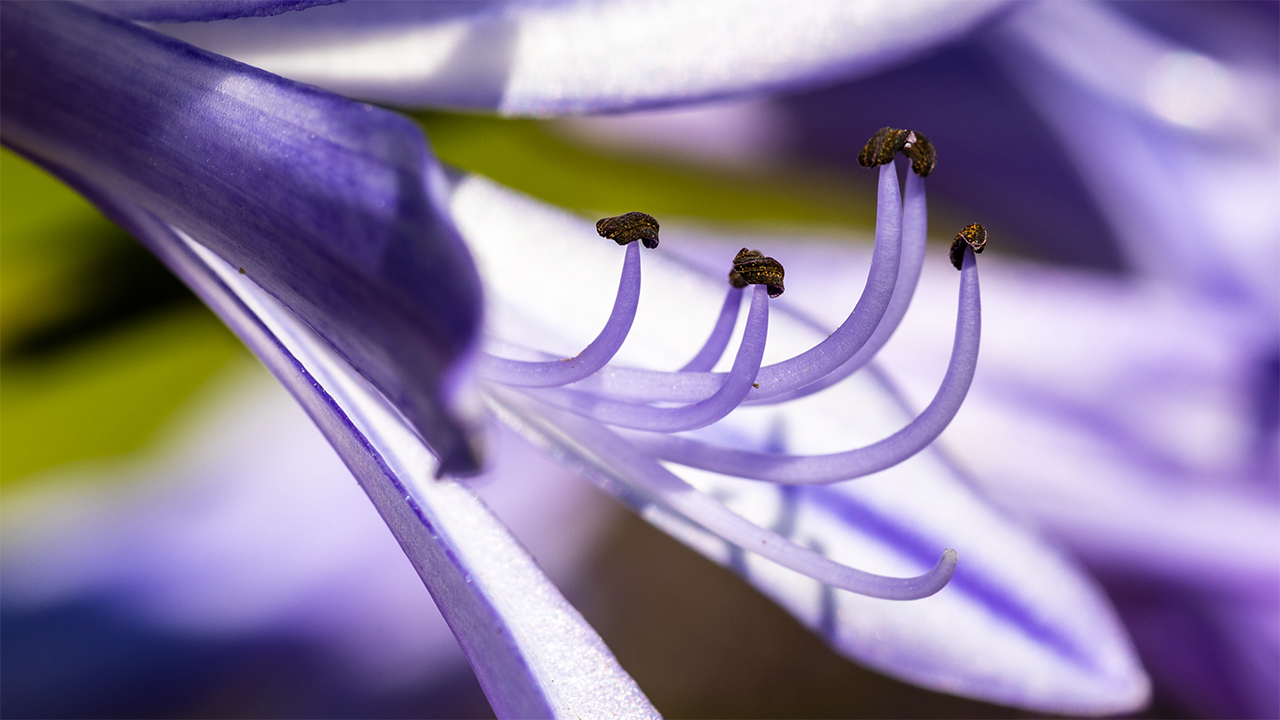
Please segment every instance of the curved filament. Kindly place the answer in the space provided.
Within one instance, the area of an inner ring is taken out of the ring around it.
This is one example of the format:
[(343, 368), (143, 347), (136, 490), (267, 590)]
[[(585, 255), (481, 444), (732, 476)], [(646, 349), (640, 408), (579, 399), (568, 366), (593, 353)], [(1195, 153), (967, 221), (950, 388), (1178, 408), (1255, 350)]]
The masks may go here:
[(577, 356), (563, 360), (541, 361), (521, 361), (501, 358), (485, 353), (480, 353), (479, 372), (486, 379), (517, 387), (555, 387), (582, 380), (604, 367), (620, 348), (632, 325), (638, 305), (641, 281), (640, 243), (634, 242), (627, 246), (623, 269), (613, 309), (605, 326), (597, 337)]
[(840, 453), (806, 456), (772, 454), (722, 448), (686, 438), (651, 435), (636, 435), (636, 444), (660, 458), (688, 466), (740, 477), (793, 485), (830, 483), (864, 476), (893, 466), (911, 457), (928, 445), (945, 429), (961, 406), (972, 381), (978, 354), (981, 325), (980, 295), (976, 262), (972, 250), (966, 247), (961, 276), (956, 333), (950, 362), (938, 391), (929, 406), (905, 427), (890, 437), (865, 447)]
[(740, 310), (743, 288), (730, 286), (715, 325), (706, 342), (692, 360), (681, 368), (679, 372), (701, 372), (710, 371), (719, 360), (728, 344)]
[[(816, 346), (790, 359), (761, 368), (756, 381), (758, 386), (748, 393), (748, 403), (792, 391), (812, 383), (843, 364), (865, 344), (875, 331), (886, 311), (893, 296), (899, 270), (902, 238), (902, 204), (896, 172), (892, 164), (881, 165), (875, 247), (867, 283), (855, 307), (842, 325)], [(607, 367), (580, 387), (613, 399), (652, 402), (698, 402), (711, 396), (723, 383), (723, 373), (693, 372), (674, 373), (621, 367)]]
[(820, 379), (801, 388), (767, 398), (749, 400), (744, 404), (773, 404), (801, 398), (822, 390), (843, 380), (867, 364), (893, 335), (909, 307), (921, 273), (927, 246), (927, 210), (924, 179), (915, 173), (908, 173), (903, 204), (903, 218), (901, 264), (888, 308), (872, 336), (848, 361)]
[(912, 600), (930, 596), (945, 586), (953, 574), (957, 563), (957, 553), (951, 549), (945, 550), (933, 568), (919, 576), (904, 578), (882, 576), (848, 567), (759, 526), (736, 514), (717, 499), (696, 489), (663, 467), (653, 457), (598, 423), (569, 413), (547, 410), (557, 429), (613, 470), (611, 474), (626, 486), (627, 491), (648, 497), (732, 544), (833, 587), (877, 598), (897, 600)]
[(739, 405), (750, 390), (759, 370), (767, 339), (769, 298), (766, 286), (756, 284), (741, 344), (732, 367), (718, 391), (707, 400), (681, 407), (656, 407), (646, 404), (635, 404), (600, 398), (588, 393), (564, 389), (553, 389), (530, 392), (532, 396), (548, 403), (607, 424), (634, 429), (661, 432), (675, 432), (703, 427), (721, 419)]

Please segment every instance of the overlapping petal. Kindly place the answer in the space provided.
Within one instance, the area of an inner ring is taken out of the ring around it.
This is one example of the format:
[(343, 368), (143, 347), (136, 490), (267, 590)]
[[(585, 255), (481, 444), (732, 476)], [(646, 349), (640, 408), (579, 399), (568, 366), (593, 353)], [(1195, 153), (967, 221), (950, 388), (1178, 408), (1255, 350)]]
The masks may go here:
[(467, 355), (480, 319), (475, 271), (443, 207), (443, 175), (414, 126), (402, 118), (284, 81), (88, 10), (70, 6), (4, 5), (4, 140), (61, 177), (147, 246), (226, 322), (299, 400), (361, 484), (413, 563), (458, 638), (497, 714), (507, 717), (656, 714), (596, 635), (544, 576), (522, 548), (464, 486), (433, 476), (472, 459), (463, 410)]
[(113, 193), (83, 182), (67, 171), (66, 178), (108, 214), (147, 245), (232, 328), (300, 402), (359, 481), (417, 570), (464, 650), (496, 713), (501, 717), (657, 716), (646, 698), (593, 631), (545, 577), (525, 551), (463, 484), (434, 478), (437, 462), (400, 413), (321, 338), (274, 298), (193, 238)]
[(913, 2), (888, 0), (853, 3), (829, 0), (792, 4), (763, 0), (720, 0), (691, 3), (674, 0), (628, 0), (605, 3), (586, 0), (562, 3), (353, 3), (271, 18), (166, 27), (165, 31), (201, 46), (282, 75), (360, 98), (384, 103), (493, 110), (510, 115), (550, 115), (612, 111), (806, 87), (875, 71), (968, 30), (1001, 5), (997, 2)]
[[(1094, 3), (1033, 6), (1012, 15), (991, 37), (989, 45), (1066, 146), (1099, 205), (1123, 242), (1131, 263), (1153, 278), (1247, 307), (1273, 334), (1280, 319), (1280, 283), (1275, 261), (1258, 262), (1272, 252), (1280, 235), (1280, 211), (1271, 199), (1280, 194), (1280, 105), (1275, 92), (1280, 72), (1274, 65), (1222, 62), (1150, 31), (1110, 7)], [(1090, 37), (1088, 46), (1067, 40), (1074, 35)]]
[(480, 325), (479, 282), (468, 255), (441, 202), (443, 174), (417, 128), (405, 118), (300, 85), (189, 46), (139, 26), (72, 5), (17, 2), (3, 5), (3, 141), (43, 165), (71, 168), (89, 182), (123, 194), (164, 220), (200, 239), (298, 314), (398, 406), (450, 471), (473, 471), (478, 463), (469, 435), (468, 385), (457, 364), (469, 353)]
[[(1147, 698), (1148, 683), (1111, 608), (1095, 586), (1067, 559), (988, 507), (941, 454), (930, 451), (874, 477), (826, 488), (785, 488), (669, 466), (692, 484), (760, 524), (842, 562), (897, 576), (927, 570), (943, 547), (957, 547), (961, 557), (953, 583), (928, 599), (892, 604), (834, 590), (733, 547), (648, 499), (628, 481), (628, 468), (608, 462), (544, 410), (499, 393), (494, 406), (509, 422), (569, 461), (657, 525), (714, 560), (732, 567), (843, 653), (889, 673), (926, 686), (1018, 706), (1069, 713), (1115, 713), (1140, 707)], [(596, 238), (590, 224), (472, 176), (460, 181), (451, 207), (486, 279), (494, 331), (548, 353), (563, 352), (592, 335), (600, 320), (580, 307), (608, 309), (608, 269), (621, 263), (616, 249)], [(834, 451), (878, 439), (909, 420), (891, 393), (875, 381), (857, 376), (827, 391), (786, 405), (744, 409), (696, 435), (747, 449), (804, 452)], [(725, 280), (704, 258), (681, 258), (676, 249), (690, 239), (667, 230), (662, 248), (647, 258), (644, 296), (630, 337), (619, 353), (620, 362), (674, 368), (693, 355), (716, 317)], [(781, 309), (771, 319), (769, 354), (784, 357), (825, 336), (826, 332)], [(786, 245), (751, 239), (786, 263)], [(718, 246), (726, 268), (738, 237)], [(806, 281), (788, 269), (788, 287)], [(858, 288), (861, 278), (845, 277), (842, 286)], [(564, 282), (545, 283), (549, 273)]]

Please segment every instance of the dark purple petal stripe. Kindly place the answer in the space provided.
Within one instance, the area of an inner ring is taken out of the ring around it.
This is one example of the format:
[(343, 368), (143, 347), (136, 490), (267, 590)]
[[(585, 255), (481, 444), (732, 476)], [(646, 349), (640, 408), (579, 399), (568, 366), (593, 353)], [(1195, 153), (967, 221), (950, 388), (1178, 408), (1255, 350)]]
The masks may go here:
[(445, 208), (443, 174), (417, 128), (406, 118), (288, 81), (81, 6), (57, 3), (2, 3), (0, 21), (0, 140), (39, 163), (71, 169), (94, 185), (110, 189), (201, 241), (289, 307), (330, 343), (401, 410), (441, 459), (441, 472), (467, 472), (477, 468), (466, 421), (453, 411), (464, 375), (454, 367), (473, 347), (481, 322), (479, 278)]
[(266, 17), (317, 6), (335, 4), (345, 0), (89, 0), (81, 3), (106, 13), (125, 19), (150, 22), (200, 22), (248, 17)]

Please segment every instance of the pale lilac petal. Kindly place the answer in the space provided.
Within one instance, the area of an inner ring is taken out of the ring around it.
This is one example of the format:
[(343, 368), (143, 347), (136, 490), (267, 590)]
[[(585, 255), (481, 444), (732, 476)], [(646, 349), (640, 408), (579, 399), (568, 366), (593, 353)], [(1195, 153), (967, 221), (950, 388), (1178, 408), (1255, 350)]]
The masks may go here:
[[(836, 591), (746, 553), (642, 500), (630, 488), (625, 470), (599, 463), (589, 447), (579, 447), (526, 406), (498, 405), (508, 422), (562, 455), (608, 491), (637, 506), (644, 517), (716, 561), (732, 567), (846, 655), (888, 673), (928, 687), (1033, 709), (1070, 713), (1119, 713), (1143, 706), (1149, 685), (1109, 604), (1088, 578), (1069, 560), (990, 508), (937, 452), (928, 451), (885, 473), (829, 488), (789, 489), (673, 467), (681, 477), (758, 523), (835, 559), (875, 572), (904, 577), (928, 569), (944, 547), (956, 547), (961, 557), (953, 583), (929, 599), (894, 604)], [(610, 289), (603, 269), (616, 263), (589, 223), (471, 176), (455, 189), (452, 210), (488, 282), (489, 312), (500, 336), (558, 353), (591, 334), (610, 304)], [(646, 258), (646, 284), (632, 334), (618, 354), (622, 361), (654, 367), (677, 367), (697, 348), (716, 319), (723, 294), (722, 265), (743, 242), (737, 237), (696, 245), (690, 235), (664, 225), (664, 244)], [(908, 420), (892, 395), (874, 381), (857, 375), (831, 390), (786, 405), (743, 409), (699, 434), (750, 449), (822, 452), (877, 438)], [(785, 297), (771, 319), (769, 352), (785, 357), (826, 335), (784, 311)], [(513, 242), (527, 243), (533, 236), (551, 261), (572, 292), (538, 282), (529, 254), (513, 253)], [(749, 241), (787, 266), (788, 285), (807, 282), (791, 270), (788, 243), (755, 236)], [(842, 277), (844, 311), (853, 303), (866, 273), (866, 264)], [(936, 353), (945, 360), (951, 335), (939, 332)], [(697, 247), (696, 260), (680, 258)], [(951, 269), (944, 252), (936, 260)]]
[(165, 27), (166, 32), (264, 69), (355, 97), (392, 104), (441, 106), (490, 110), (511, 115), (547, 115), (610, 111), (812, 86), (837, 78), (870, 73), (967, 31), (999, 5), (995, 2), (849, 2), (822, 0), (797, 4), (763, 0), (724, 0), (690, 3), (677, 0), (627, 0), (620, 2), (408, 4), (342, 5), (260, 20)]
[(466, 414), (467, 378), (454, 370), (480, 333), (479, 279), (441, 201), (445, 176), (416, 126), (406, 118), (306, 87), (197, 49), (147, 29), (68, 3), (8, 3), (1, 5), (4, 52), (0, 135), (5, 144), (47, 167), (64, 166), (95, 184), (120, 192), (164, 220), (196, 236), (287, 305), (334, 346), (399, 407), (453, 473), (476, 469), (478, 461), (468, 435), (475, 418)]
[(462, 483), (434, 478), (437, 461), (396, 409), (292, 313), (241, 273), (188, 236), (110, 192), (81, 181), (68, 173), (66, 179), (143, 242), (231, 327), (299, 401), (359, 481), (423, 579), (466, 654), (496, 713), (501, 717), (657, 716), (646, 698), (593, 631), (545, 577), (525, 551)]

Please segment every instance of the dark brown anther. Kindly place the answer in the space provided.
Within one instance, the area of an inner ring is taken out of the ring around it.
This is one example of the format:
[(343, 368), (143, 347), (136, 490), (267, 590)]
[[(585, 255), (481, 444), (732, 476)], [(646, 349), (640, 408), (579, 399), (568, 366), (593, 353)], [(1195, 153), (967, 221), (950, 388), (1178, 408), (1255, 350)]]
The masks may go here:
[(655, 218), (643, 212), (629, 212), (620, 216), (604, 218), (596, 222), (596, 228), (599, 235), (605, 238), (614, 240), (618, 245), (626, 245), (639, 239), (646, 248), (653, 249), (659, 245), (659, 225)]
[(766, 285), (769, 296), (774, 299), (784, 293), (784, 268), (776, 259), (765, 256), (758, 251), (742, 248), (733, 260), (733, 267), (729, 273), (729, 282), (733, 287), (742, 288), (748, 285)]
[(959, 271), (962, 267), (965, 246), (972, 249), (974, 253), (982, 253), (989, 234), (984, 226), (976, 222), (963, 228), (954, 239), (950, 249), (950, 258), (952, 263)]
[(899, 152), (903, 152), (912, 162), (912, 170), (921, 177), (926, 177), (932, 172), (936, 164), (936, 151), (933, 145), (923, 134), (916, 131), (884, 127), (877, 131), (858, 155), (859, 164), (863, 167), (871, 168), (890, 163)]
[(931, 142), (921, 133), (914, 131), (909, 131), (903, 146), (903, 152), (912, 162), (912, 169), (919, 177), (927, 177), (933, 170), (936, 164), (936, 151)]

